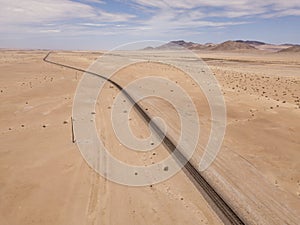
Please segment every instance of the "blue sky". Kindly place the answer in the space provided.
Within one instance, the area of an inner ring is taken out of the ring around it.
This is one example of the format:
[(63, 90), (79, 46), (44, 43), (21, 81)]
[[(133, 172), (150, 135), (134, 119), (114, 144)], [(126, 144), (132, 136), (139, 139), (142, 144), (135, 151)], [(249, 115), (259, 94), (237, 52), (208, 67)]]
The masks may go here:
[(36, 48), (59, 49), (85, 49), (90, 50), (109, 49), (125, 43), (143, 40), (161, 40), (165, 41), (182, 39), (201, 43), (214, 42), (219, 43), (227, 40), (244, 39), (258, 40), (273, 43), (295, 43), (300, 44), (300, 0), (263, 0), (184, 0), (117, 0), (111, 1), (103, 0), (0, 0), (0, 48)]

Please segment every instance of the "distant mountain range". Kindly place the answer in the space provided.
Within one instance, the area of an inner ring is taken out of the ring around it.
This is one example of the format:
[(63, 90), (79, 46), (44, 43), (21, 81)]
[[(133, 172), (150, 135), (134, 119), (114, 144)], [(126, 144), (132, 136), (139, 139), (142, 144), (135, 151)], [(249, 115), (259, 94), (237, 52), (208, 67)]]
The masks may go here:
[(234, 42), (245, 43), (251, 45), (265, 45), (268, 43), (257, 41), (253, 41), (247, 40), (245, 41), (241, 40), (237, 40)]
[(202, 44), (191, 42), (187, 42), (183, 40), (176, 41), (172, 41), (166, 44), (162, 45), (158, 47), (148, 47), (143, 50), (171, 50), (180, 49), (184, 48), (192, 50), (197, 50), (220, 51), (247, 51), (245, 50), (252, 51), (263, 50), (271, 52), (299, 52), (300, 45), (288, 44), (277, 45), (273, 44), (266, 43), (259, 41), (246, 40), (246, 41), (242, 40), (228, 41), (218, 44), (210, 43)]

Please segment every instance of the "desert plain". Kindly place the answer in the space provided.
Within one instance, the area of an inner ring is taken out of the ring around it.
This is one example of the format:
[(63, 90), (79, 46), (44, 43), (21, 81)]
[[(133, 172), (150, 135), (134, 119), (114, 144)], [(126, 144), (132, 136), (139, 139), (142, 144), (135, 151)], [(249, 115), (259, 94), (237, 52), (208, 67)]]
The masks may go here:
[[(77, 87), (84, 73), (43, 62), (43, 58), (49, 52), (40, 50), (0, 50), (0, 133), (0, 224), (6, 225), (29, 224), (201, 224), (224, 224), (223, 220), (201, 192), (200, 193), (182, 170), (164, 182), (142, 187), (133, 187), (114, 183), (96, 173), (86, 162), (80, 153), (76, 144), (72, 142), (72, 106)], [(299, 224), (300, 218), (300, 54), (292, 52), (278, 52), (255, 51), (251, 50), (243, 51), (194, 51), (206, 63), (219, 83), (226, 103), (227, 121), (225, 136), (219, 153), (210, 167), (201, 173), (210, 184), (246, 224)], [(175, 82), (186, 90), (193, 100), (198, 111), (201, 131), (197, 150), (190, 161), (196, 165), (201, 157), (203, 148), (208, 141), (211, 127), (211, 117), (207, 99), (195, 84), (184, 72), (165, 65), (149, 62), (132, 65), (116, 72), (111, 79), (124, 86), (137, 79), (155, 74)], [(95, 121), (99, 134), (112, 155), (125, 162), (146, 167), (159, 161), (168, 156), (168, 152), (162, 144), (147, 152), (131, 151), (116, 138), (111, 123), (111, 106), (120, 91), (107, 81), (98, 99), (95, 110)], [(177, 139), (180, 126), (176, 112), (172, 105), (158, 98), (147, 98), (139, 103), (152, 117), (160, 116), (170, 128), (170, 135)], [(51, 54), (50, 59), (60, 63), (87, 69), (104, 52), (68, 51), (56, 51)], [(149, 128), (136, 112), (131, 110), (129, 123), (134, 134), (142, 138), (149, 136)]]

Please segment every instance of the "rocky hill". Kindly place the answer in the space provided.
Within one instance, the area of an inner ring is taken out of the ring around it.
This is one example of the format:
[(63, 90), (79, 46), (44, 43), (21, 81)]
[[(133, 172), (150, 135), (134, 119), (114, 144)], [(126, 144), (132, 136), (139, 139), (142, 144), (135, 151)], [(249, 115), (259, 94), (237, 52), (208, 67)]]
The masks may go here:
[(257, 49), (253, 46), (249, 44), (243, 42), (233, 41), (227, 41), (220, 44), (219, 44), (211, 49), (211, 50), (222, 51), (227, 51), (244, 50), (253, 50)]
[(295, 45), (297, 46), (293, 46), (285, 49), (283, 49), (278, 52), (287, 53), (291, 53), (289, 52), (298, 53), (300, 52), (300, 46), (299, 45)]
[(192, 42), (187, 42), (183, 40), (179, 40), (177, 41), (170, 41), (169, 43), (162, 45), (158, 47), (148, 47), (143, 50), (173, 50), (184, 49), (195, 50), (218, 51), (243, 51), (247, 50), (251, 51), (255, 50), (259, 50), (271, 52), (299, 52), (300, 45), (293, 45), (289, 44), (279, 45), (265, 43), (265, 42), (250, 40), (242, 41), (244, 40), (228, 41), (219, 44), (209, 43), (205, 44), (201, 44)]

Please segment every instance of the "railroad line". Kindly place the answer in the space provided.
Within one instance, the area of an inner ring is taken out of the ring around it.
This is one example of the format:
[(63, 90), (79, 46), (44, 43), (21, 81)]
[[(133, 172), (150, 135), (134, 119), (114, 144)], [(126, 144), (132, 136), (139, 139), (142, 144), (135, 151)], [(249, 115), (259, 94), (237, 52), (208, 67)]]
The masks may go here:
[(151, 118), (143, 109), (130, 95), (127, 91), (122, 88), (119, 84), (112, 80), (106, 77), (96, 73), (79, 68), (74, 67), (69, 65), (65, 65), (60, 63), (48, 60), (48, 58), (51, 53), (50, 51), (43, 59), (44, 62), (59, 66), (70, 69), (89, 74), (95, 76), (99, 77), (109, 82), (118, 88), (133, 105), (134, 109), (137, 111), (144, 121), (152, 127), (156, 133), (163, 141), (163, 143), (167, 150), (175, 156), (174, 158), (177, 162), (179, 164), (183, 166), (183, 170), (188, 177), (195, 186), (202, 194), (207, 201), (211, 206), (223, 222), (225, 224), (230, 224), (241, 225), (245, 224), (242, 220), (237, 214), (224, 200), (214, 189), (206, 180), (195, 167), (191, 164), (181, 152), (179, 147), (174, 144), (169, 137), (165, 135), (161, 129), (152, 121), (150, 124)]

